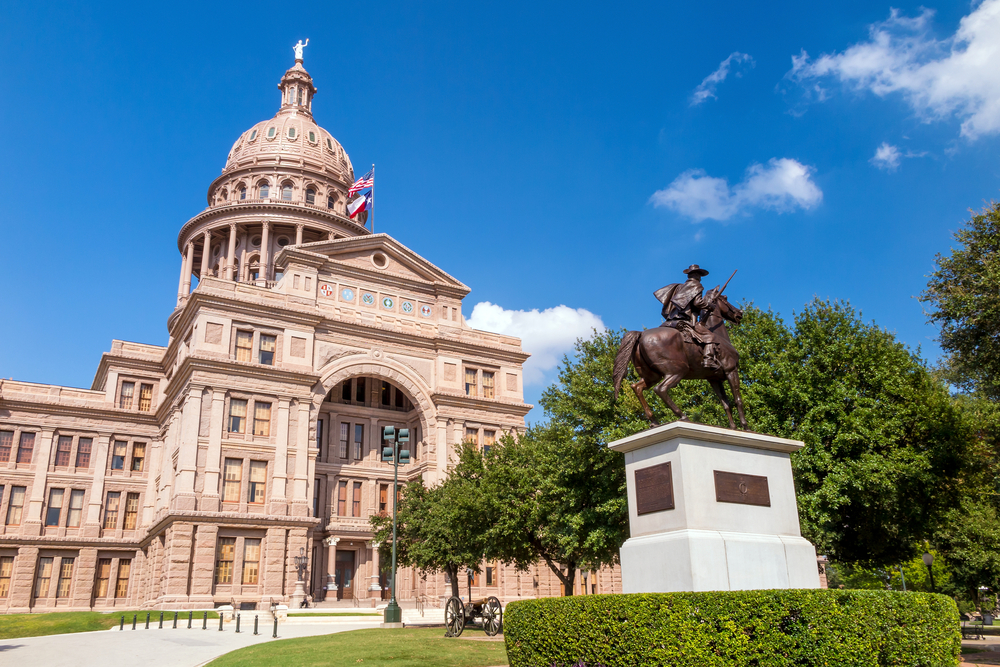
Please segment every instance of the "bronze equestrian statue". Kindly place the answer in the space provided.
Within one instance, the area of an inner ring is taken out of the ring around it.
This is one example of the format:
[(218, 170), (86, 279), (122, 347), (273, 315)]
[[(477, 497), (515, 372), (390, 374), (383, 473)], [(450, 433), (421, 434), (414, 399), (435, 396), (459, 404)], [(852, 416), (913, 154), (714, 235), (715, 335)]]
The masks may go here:
[(643, 331), (628, 331), (624, 337), (614, 363), (613, 376), (616, 400), (630, 360), (641, 379), (632, 386), (643, 408), (646, 417), (653, 426), (658, 426), (642, 392), (651, 387), (680, 420), (688, 419), (670, 397), (669, 390), (685, 379), (704, 379), (709, 382), (725, 409), (731, 429), (735, 427), (730, 401), (722, 381), (728, 381), (737, 409), (741, 428), (748, 429), (739, 387), (739, 355), (729, 338), (725, 320), (739, 324), (743, 314), (741, 310), (731, 305), (722, 293), (728, 284), (703, 292), (701, 278), (709, 273), (695, 264), (684, 271), (688, 278), (686, 282), (668, 285), (653, 293), (663, 304), (662, 314), (665, 321), (660, 327)]

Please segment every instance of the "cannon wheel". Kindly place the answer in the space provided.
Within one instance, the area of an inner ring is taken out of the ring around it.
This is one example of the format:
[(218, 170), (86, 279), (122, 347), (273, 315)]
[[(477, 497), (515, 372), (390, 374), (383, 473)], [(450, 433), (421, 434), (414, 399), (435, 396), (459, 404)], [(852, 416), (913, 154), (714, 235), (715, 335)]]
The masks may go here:
[(496, 597), (491, 596), (486, 601), (482, 609), (483, 627), (485, 634), (492, 637), (498, 634), (502, 629), (502, 605)]
[(465, 610), (464, 605), (461, 599), (457, 597), (451, 597), (446, 604), (445, 611), (446, 637), (458, 637), (462, 634), (465, 624)]

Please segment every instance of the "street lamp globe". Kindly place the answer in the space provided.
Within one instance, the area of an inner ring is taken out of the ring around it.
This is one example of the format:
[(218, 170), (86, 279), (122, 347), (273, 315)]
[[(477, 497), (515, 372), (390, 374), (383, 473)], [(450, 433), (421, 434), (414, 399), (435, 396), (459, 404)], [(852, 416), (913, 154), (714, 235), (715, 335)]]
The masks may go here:
[(924, 563), (927, 567), (931, 567), (933, 563), (934, 559), (934, 555), (928, 552), (923, 554), (922, 559)]

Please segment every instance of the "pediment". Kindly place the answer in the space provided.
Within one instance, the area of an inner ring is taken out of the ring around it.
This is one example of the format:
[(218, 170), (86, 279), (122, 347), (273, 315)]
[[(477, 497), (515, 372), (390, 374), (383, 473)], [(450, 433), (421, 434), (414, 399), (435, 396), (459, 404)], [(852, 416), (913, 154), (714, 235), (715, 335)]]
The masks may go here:
[(398, 280), (442, 286), (466, 293), (470, 291), (468, 287), (441, 269), (386, 234), (377, 234), (364, 236), (322, 241), (287, 247), (280, 252), (275, 261), (282, 263), (283, 256), (290, 260), (303, 252), (313, 256), (322, 256), (325, 260), (319, 268), (322, 273), (338, 274), (343, 272), (367, 274), (374, 278), (380, 276)]

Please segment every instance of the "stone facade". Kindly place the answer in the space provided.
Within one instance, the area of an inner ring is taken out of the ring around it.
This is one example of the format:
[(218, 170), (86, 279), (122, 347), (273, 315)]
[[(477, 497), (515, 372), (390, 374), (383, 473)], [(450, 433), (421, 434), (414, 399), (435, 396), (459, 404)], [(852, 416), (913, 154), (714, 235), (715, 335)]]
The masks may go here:
[[(472, 330), (461, 314), (468, 287), (388, 236), (369, 232), (362, 212), (357, 221), (346, 217), (347, 192), (355, 175), (341, 144), (312, 120), (313, 82), (299, 60), (281, 79), (282, 104), (276, 116), (249, 129), (234, 145), (221, 176), (210, 185), (207, 208), (183, 225), (178, 238), (181, 266), (176, 310), (168, 317), (169, 342), (166, 347), (118, 341), (103, 355), (90, 390), (0, 380), (0, 610), (10, 612), (138, 607), (185, 609), (233, 603), (250, 607), (288, 601), (297, 579), (294, 557), (303, 552), (309, 560), (306, 588), (314, 599), (383, 599), (387, 594), (368, 520), (373, 513), (391, 510), (392, 467), (379, 459), (384, 426), (409, 429), (413, 462), (400, 470), (402, 482), (420, 476), (430, 485), (445, 477), (457, 443), (470, 438), (482, 445), (524, 427), (522, 364), (527, 358), (517, 338)], [(495, 594), (503, 600), (559, 594), (559, 581), (544, 566), (524, 573), (486, 563), (472, 584), (472, 596)], [(436, 602), (451, 591), (443, 576), (400, 570), (398, 598)], [(586, 593), (621, 591), (618, 569), (589, 574)]]

